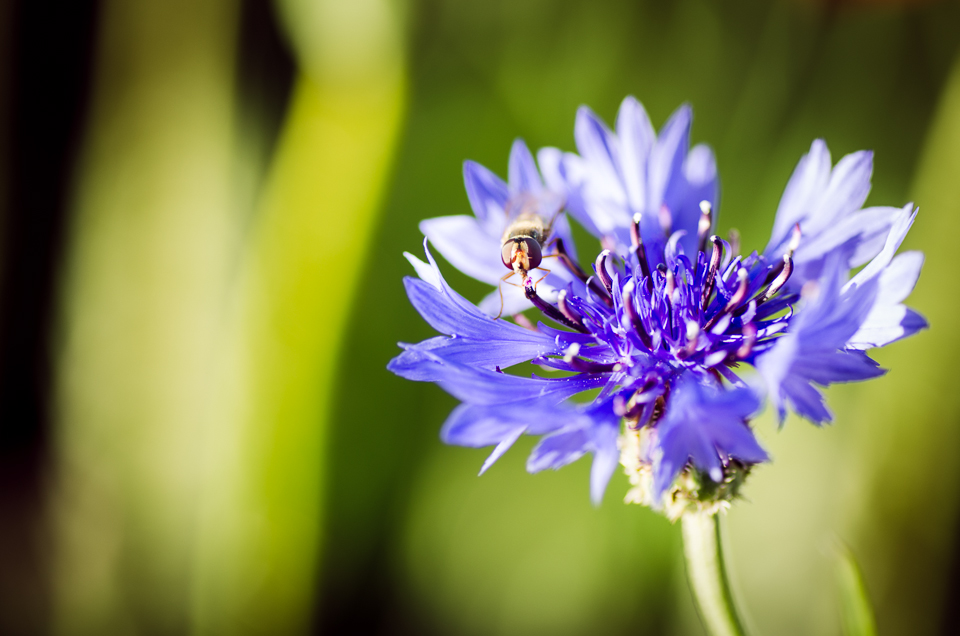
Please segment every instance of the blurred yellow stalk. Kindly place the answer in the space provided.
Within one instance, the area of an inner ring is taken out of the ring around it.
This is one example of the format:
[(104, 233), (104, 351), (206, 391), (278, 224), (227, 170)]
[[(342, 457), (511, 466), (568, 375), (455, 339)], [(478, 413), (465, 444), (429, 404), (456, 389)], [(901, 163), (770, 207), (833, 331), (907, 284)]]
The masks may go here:
[(281, 5), (301, 68), (264, 196), (241, 270), (230, 320), (217, 415), (207, 443), (198, 552), (199, 575), (195, 589), (195, 632), (204, 634), (295, 633), (307, 630), (315, 597), (322, 513), (325, 439), (342, 339), (361, 274), (373, 261), (366, 253), (402, 117), (405, 94), (399, 17), (391, 4), (366, 1), (289, 3)]
[(75, 182), (74, 215), (67, 254), (60, 320), (56, 489), (53, 511), (56, 569), (55, 631), (60, 634), (108, 634), (182, 631), (189, 619), (190, 559), (195, 529), (201, 434), (207, 414), (230, 253), (236, 226), (231, 189), (237, 3), (233, 0), (140, 0), (108, 0), (102, 5), (92, 110)]
[(244, 144), (234, 136), (233, 98), (236, 4), (228, 0), (201, 3), (109, 0), (104, 4), (94, 109), (77, 181), (75, 223), (65, 270), (58, 383), (57, 483), (54, 510), (57, 553), (57, 632), (62, 634), (196, 631), (202, 633), (291, 633), (310, 624), (322, 517), (324, 438), (341, 337), (362, 270), (370, 261), (365, 252), (402, 118), (405, 94), (401, 26), (396, 7), (379, 1), (287, 3), (281, 5), (301, 68), (265, 191), (243, 248), (239, 246), (242, 188), (232, 182)]
[[(328, 96), (305, 76), (299, 80), (292, 110), (253, 249), (242, 284), (238, 323), (232, 327), (239, 346), (227, 372), (231, 377), (221, 418), (208, 440), (200, 552), (201, 575), (197, 592), (198, 625), (202, 633), (225, 633), (212, 627), (227, 625), (231, 634), (253, 622), (265, 631), (271, 625), (285, 625), (278, 633), (289, 633), (287, 622), (304, 619), (312, 602), (320, 524), (326, 419), (331, 402), (341, 338), (359, 277), (366, 261), (365, 246), (381, 185), (350, 168), (360, 165), (381, 174), (385, 170), (396, 122), (385, 121), (362, 96)], [(394, 93), (393, 111), (399, 113), (399, 92)]]

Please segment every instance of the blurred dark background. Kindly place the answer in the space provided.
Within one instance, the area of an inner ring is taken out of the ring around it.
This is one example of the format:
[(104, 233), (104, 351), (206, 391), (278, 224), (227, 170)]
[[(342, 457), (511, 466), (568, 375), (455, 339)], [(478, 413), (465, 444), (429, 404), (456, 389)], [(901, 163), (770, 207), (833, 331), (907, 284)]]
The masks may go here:
[[(684, 580), (678, 529), (648, 510), (620, 503), (628, 482), (617, 474), (600, 508), (589, 505), (585, 460), (554, 474), (526, 475), (524, 441), (482, 478), (475, 477), (485, 451), (443, 447), (436, 432), (455, 402), (435, 386), (407, 383), (384, 370), (397, 345), (433, 335), (406, 302), (400, 277), (413, 273), (400, 253), (421, 251), (418, 219), (469, 212), (461, 177), (462, 160), (473, 159), (504, 175), (512, 139), (573, 150), (573, 114), (586, 103), (611, 124), (622, 97), (635, 94), (658, 127), (684, 101), (696, 110), (693, 140), (715, 148), (722, 180), (721, 229), (738, 228), (748, 249), (764, 246), (780, 194), (796, 162), (816, 137), (826, 138), (835, 159), (864, 147), (876, 151), (871, 205), (919, 204), (921, 213), (905, 248), (924, 250), (928, 262), (911, 304), (929, 317), (932, 329), (877, 356), (892, 372), (874, 383), (830, 389), (837, 425), (819, 430), (797, 419), (778, 431), (768, 414), (757, 426), (775, 461), (752, 476), (747, 497), (728, 515), (732, 562), (743, 599), (761, 634), (840, 634), (833, 546), (841, 539), (859, 559), (883, 634), (959, 634), (960, 408), (953, 360), (960, 351), (953, 315), (960, 286), (952, 275), (960, 209), (960, 6), (955, 2), (711, 2), (371, 0), (104, 0), (63, 3), (0, 2), (0, 634), (316, 633), (321, 634), (702, 634)], [(483, 286), (442, 265), (453, 286), (475, 301), (487, 293)]]

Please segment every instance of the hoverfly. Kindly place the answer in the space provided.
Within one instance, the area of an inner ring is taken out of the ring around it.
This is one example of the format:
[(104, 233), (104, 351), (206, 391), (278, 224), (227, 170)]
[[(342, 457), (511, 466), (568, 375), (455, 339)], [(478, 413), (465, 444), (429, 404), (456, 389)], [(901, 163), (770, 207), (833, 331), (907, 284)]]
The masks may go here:
[[(534, 287), (549, 274), (550, 270), (540, 267), (542, 261), (544, 248), (549, 245), (555, 221), (563, 210), (563, 203), (558, 204), (548, 221), (540, 213), (540, 203), (535, 197), (529, 196), (507, 207), (507, 217), (512, 216), (512, 208), (518, 210), (517, 215), (508, 223), (501, 240), (501, 261), (510, 272), (502, 277), (501, 281), (521, 287), (531, 271), (540, 270), (546, 273), (534, 283)], [(520, 275), (521, 285), (507, 282), (515, 274)], [(501, 309), (497, 316), (498, 319), (503, 311), (503, 293), (500, 287)]]

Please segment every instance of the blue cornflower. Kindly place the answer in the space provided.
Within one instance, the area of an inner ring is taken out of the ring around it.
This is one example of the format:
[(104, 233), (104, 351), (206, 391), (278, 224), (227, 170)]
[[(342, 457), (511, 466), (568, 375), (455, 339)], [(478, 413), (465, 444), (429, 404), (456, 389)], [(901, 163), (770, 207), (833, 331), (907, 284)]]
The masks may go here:
[[(922, 263), (920, 253), (895, 254), (915, 218), (914, 207), (862, 209), (872, 173), (871, 153), (853, 153), (833, 167), (825, 143), (817, 140), (795, 170), (779, 205), (771, 241), (763, 254), (740, 255), (738, 246), (711, 233), (719, 184), (711, 150), (699, 145), (689, 151), (690, 108), (680, 108), (657, 137), (639, 103), (629, 97), (620, 109), (615, 134), (585, 107), (577, 114), (577, 155), (544, 148), (539, 154), (545, 187), (524, 144), (517, 142), (511, 155), (510, 186), (475, 164), (465, 166), (467, 189), (477, 217), (449, 217), (423, 222), (428, 237), (453, 264), (484, 281), (497, 282), (505, 270), (498, 238), (511, 223), (511, 197), (532, 197), (550, 211), (559, 192), (567, 210), (605, 245), (588, 276), (571, 255), (568, 230), (542, 239), (556, 257), (551, 276), (560, 289), (548, 293), (521, 267), (523, 297), (557, 326), (508, 323), (471, 304), (447, 285), (424, 240), (427, 263), (407, 254), (420, 277), (404, 279), (413, 307), (442, 335), (405, 348), (388, 368), (405, 378), (435, 382), (461, 401), (441, 430), (444, 442), (467, 446), (494, 446), (482, 473), (523, 434), (544, 435), (527, 461), (530, 472), (559, 467), (592, 452), (591, 496), (598, 503), (619, 459), (634, 485), (627, 499), (665, 509), (673, 519), (688, 508), (713, 509), (730, 501), (752, 466), (768, 458), (748, 424), (768, 396), (782, 420), (788, 408), (817, 424), (832, 419), (817, 386), (872, 378), (883, 372), (865, 353), (925, 328), (923, 317), (901, 304), (916, 284)], [(547, 373), (526, 378), (503, 370), (529, 360)], [(456, 247), (483, 243), (490, 255)]]

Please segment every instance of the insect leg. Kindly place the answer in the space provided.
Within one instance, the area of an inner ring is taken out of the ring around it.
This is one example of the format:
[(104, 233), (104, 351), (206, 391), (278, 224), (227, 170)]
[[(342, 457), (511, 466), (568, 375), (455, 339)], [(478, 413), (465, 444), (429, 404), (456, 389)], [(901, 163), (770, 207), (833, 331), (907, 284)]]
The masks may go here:
[(534, 288), (536, 288), (536, 285), (543, 280), (550, 274), (551, 270), (550, 270), (540, 267), (535, 268), (546, 273), (536, 281), (534, 283)]
[(498, 283), (498, 289), (500, 296), (501, 303), (500, 310), (494, 320), (499, 319), (502, 315), (504, 307), (504, 303), (502, 287), (502, 283), (507, 282), (510, 284), (514, 284), (507, 281), (508, 278), (514, 275), (515, 271), (510, 271), (500, 279), (500, 283)]

